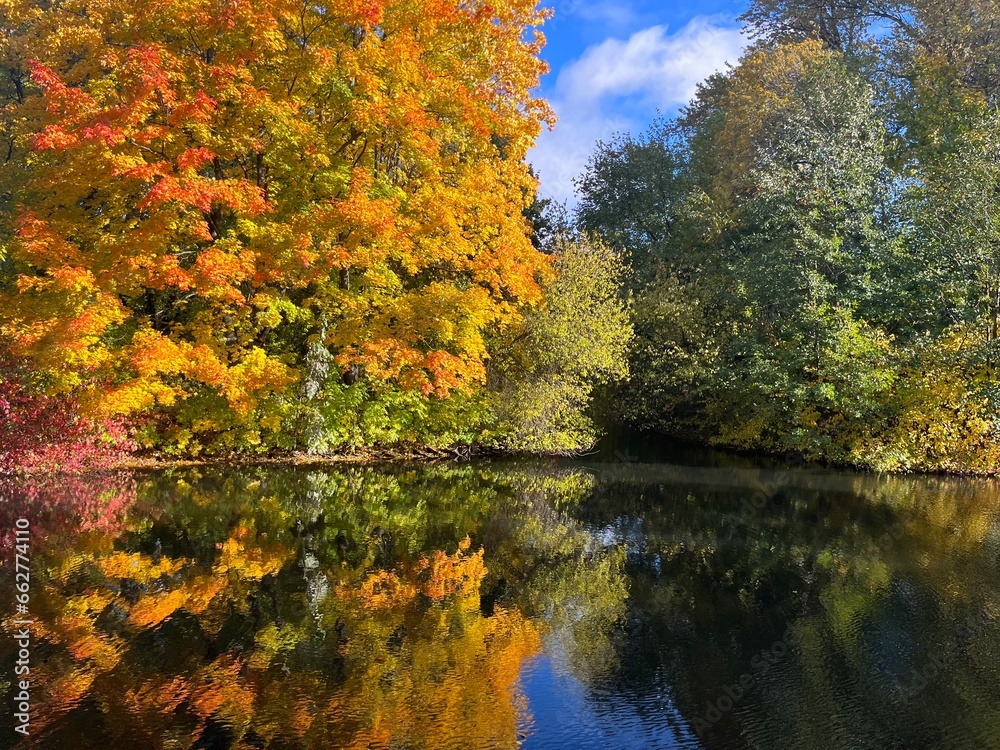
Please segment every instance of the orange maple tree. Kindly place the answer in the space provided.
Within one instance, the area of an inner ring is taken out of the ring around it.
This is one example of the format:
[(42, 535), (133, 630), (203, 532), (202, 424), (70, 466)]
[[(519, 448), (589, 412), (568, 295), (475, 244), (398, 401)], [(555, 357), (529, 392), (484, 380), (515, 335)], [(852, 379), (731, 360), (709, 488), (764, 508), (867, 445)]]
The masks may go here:
[(8, 157), (0, 172), (7, 209), (0, 260), (0, 346), (31, 363), (37, 382), (49, 392), (78, 394), (83, 410), (108, 416), (171, 406), (195, 393), (210, 393), (229, 414), (247, 420), (263, 399), (284, 392), (301, 378), (309, 344), (323, 343), (340, 369), (440, 397), (475, 389), (484, 381), (488, 336), (517, 322), (524, 307), (538, 302), (549, 264), (529, 241), (522, 211), (536, 187), (523, 158), (551, 111), (530, 92), (542, 74), (540, 25), (546, 16), (531, 0), (341, 0), (327, 4), (287, 0), (2, 0), (0, 140)]

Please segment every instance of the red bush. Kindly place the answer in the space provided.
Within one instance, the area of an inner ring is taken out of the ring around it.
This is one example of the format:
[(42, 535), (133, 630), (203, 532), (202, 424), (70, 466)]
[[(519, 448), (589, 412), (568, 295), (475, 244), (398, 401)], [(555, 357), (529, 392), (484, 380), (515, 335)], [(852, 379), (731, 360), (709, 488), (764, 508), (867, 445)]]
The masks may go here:
[(51, 396), (34, 392), (25, 386), (24, 367), (8, 359), (0, 359), (0, 477), (21, 474), (60, 473), (75, 474), (108, 468), (126, 458), (134, 446), (129, 436), (128, 424), (122, 419), (95, 420), (82, 417), (75, 399), (69, 395)]

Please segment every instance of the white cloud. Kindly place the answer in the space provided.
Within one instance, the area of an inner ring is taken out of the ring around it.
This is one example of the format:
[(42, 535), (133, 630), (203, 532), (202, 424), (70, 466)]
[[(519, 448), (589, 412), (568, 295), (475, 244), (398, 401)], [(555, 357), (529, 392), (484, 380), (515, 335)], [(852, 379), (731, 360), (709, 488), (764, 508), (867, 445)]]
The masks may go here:
[[(586, 50), (581, 57), (563, 67), (558, 76), (550, 102), (560, 118), (554, 132), (543, 132), (529, 158), (540, 175), (543, 194), (560, 199), (573, 199), (573, 180), (583, 169), (596, 141), (606, 139), (617, 131), (642, 129), (657, 109), (669, 112), (688, 102), (695, 93), (697, 84), (711, 74), (738, 60), (745, 43), (737, 27), (717, 17), (696, 17), (674, 34), (670, 34), (666, 26), (654, 26), (634, 33), (626, 40), (611, 38)], [(638, 108), (649, 113), (643, 121), (637, 121), (624, 112)]]

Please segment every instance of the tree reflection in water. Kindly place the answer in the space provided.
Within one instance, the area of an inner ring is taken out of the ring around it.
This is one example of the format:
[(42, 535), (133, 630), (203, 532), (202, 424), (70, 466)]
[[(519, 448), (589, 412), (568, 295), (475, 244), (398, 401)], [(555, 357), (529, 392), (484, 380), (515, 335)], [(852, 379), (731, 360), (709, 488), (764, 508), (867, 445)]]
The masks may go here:
[[(519, 462), (326, 469), (212, 468), (95, 479), (95, 486), (15, 495), (4, 514), (31, 513), (36, 530), (33, 557), (33, 725), (24, 748), (455, 748), (556, 747), (575, 738), (579, 747), (680, 746), (715, 748), (1000, 747), (1000, 710), (994, 705), (1000, 668), (998, 492), (994, 483), (952, 479), (883, 478), (806, 470), (787, 471), (729, 459), (724, 465), (606, 464), (593, 461)], [(532, 665), (548, 664), (582, 691), (577, 715), (555, 717), (557, 682), (532, 681)], [(8, 637), (3, 644), (3, 678), (10, 689), (13, 658)], [(760, 656), (778, 643), (785, 649), (777, 658)], [(71, 522), (78, 512), (90, 519), (83, 529)], [(745, 502), (761, 486), (765, 502)], [(13, 737), (6, 714), (0, 732)]]

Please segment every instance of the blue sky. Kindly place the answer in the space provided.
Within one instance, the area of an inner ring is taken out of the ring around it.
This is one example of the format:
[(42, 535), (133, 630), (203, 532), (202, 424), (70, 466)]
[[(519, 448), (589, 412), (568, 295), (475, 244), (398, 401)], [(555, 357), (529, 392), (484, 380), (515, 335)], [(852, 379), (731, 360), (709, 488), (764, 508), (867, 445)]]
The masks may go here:
[(737, 60), (747, 40), (740, 35), (736, 18), (746, 9), (747, 0), (719, 0), (656, 2), (649, 0), (549, 0), (542, 4), (555, 9), (556, 16), (542, 28), (548, 41), (543, 54), (552, 71), (543, 79), (541, 91), (556, 111), (560, 121), (553, 132), (544, 131), (529, 158), (541, 177), (541, 194), (573, 203), (573, 179), (581, 172), (597, 140), (606, 138), (618, 131), (640, 132), (654, 119), (657, 110), (670, 115), (690, 99), (699, 80)]

